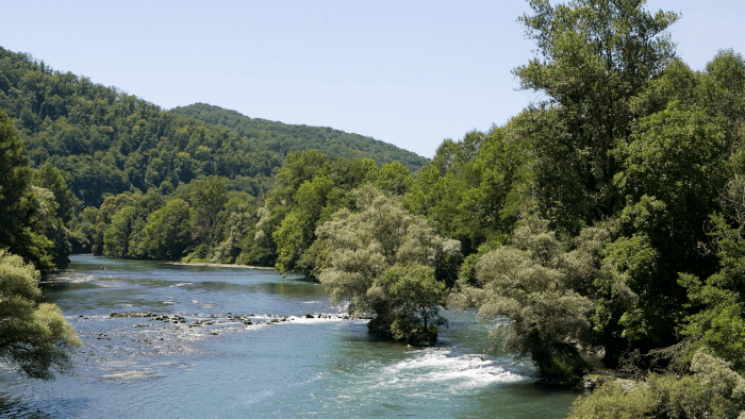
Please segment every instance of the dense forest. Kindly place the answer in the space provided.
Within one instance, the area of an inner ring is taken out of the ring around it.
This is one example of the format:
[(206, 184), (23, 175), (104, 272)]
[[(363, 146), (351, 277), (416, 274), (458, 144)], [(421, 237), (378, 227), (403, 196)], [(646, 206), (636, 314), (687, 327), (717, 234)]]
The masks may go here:
[[(46, 270), (53, 265), (50, 258), (73, 247), (106, 256), (273, 266), (283, 273), (302, 273), (327, 285), (334, 301), (349, 301), (349, 313), (373, 315), (370, 332), (419, 345), (433, 344), (444, 320), (440, 307), (477, 309), (482, 320), (496, 324), (493, 335), (505, 350), (534, 359), (545, 385), (575, 385), (594, 369), (589, 360), (601, 358), (608, 371), (637, 379), (634, 385), (608, 378), (589, 396), (577, 399), (572, 418), (700, 417), (723, 418), (745, 417), (745, 286), (745, 177), (745, 60), (741, 54), (723, 49), (700, 71), (694, 71), (676, 56), (675, 45), (666, 30), (680, 18), (673, 12), (650, 13), (639, 0), (578, 0), (553, 6), (547, 0), (533, 0), (533, 13), (520, 18), (539, 55), (514, 71), (523, 88), (540, 92), (545, 99), (528, 107), (503, 126), (467, 133), (461, 141), (445, 140), (430, 163), (417, 170), (419, 160), (381, 162), (333, 150), (340, 143), (358, 147), (349, 135), (315, 127), (308, 147), (290, 144), (308, 127), (290, 128), (206, 105), (195, 105), (170, 112), (70, 75), (49, 72), (42, 64), (6, 51), (0, 69), (0, 104), (20, 133), (4, 127), (3, 136), (23, 138), (32, 168), (24, 168), (26, 188), (0, 189), (5, 219), (24, 220), (1, 245)], [(16, 138), (6, 159), (23, 168), (22, 146)], [(332, 149), (320, 149), (324, 137), (335, 138)]]
[(273, 176), (289, 151), (306, 148), (310, 144), (333, 157), (352, 155), (356, 157), (371, 158), (381, 165), (398, 159), (414, 171), (428, 161), (412, 153), (370, 138), (324, 128), (288, 125), (245, 117), (237, 113), (203, 105), (195, 105), (168, 112), (153, 104), (114, 88), (96, 84), (87, 78), (52, 70), (42, 61), (38, 61), (26, 54), (16, 53), (0, 48), (0, 107), (7, 113), (24, 137), (28, 156), (33, 167), (40, 167), (47, 162), (62, 170), (68, 185), (85, 206), (100, 207), (105, 195), (137, 190), (144, 192), (157, 187), (166, 195), (180, 184), (202, 176), (216, 175), (230, 178), (230, 190), (239, 190), (257, 197), (270, 188)]
[(331, 158), (343, 157), (350, 158), (370, 158), (380, 165), (397, 161), (414, 171), (428, 163), (428, 159), (386, 143), (356, 134), (352, 134), (326, 127), (317, 127), (302, 125), (291, 125), (269, 120), (248, 117), (237, 112), (206, 104), (199, 103), (183, 107), (176, 107), (168, 112), (194, 118), (216, 126), (230, 129), (241, 137), (245, 137), (264, 146), (270, 150), (278, 153), (283, 157), (292, 152), (316, 149), (326, 154)]

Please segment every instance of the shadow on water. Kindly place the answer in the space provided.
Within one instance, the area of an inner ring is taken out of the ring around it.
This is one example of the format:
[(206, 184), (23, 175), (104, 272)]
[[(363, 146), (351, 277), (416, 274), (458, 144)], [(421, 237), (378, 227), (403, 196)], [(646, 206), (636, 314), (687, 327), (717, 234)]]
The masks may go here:
[(44, 400), (39, 400), (25, 401), (10, 399), (5, 399), (0, 395), (0, 417), (4, 418), (35, 419), (45, 419), (74, 418), (89, 407), (91, 400), (87, 398), (59, 399), (56, 398)]
[(96, 284), (92, 283), (82, 282), (77, 282), (49, 281), (44, 281), (39, 284), (40, 288), (46, 293), (62, 293), (81, 290), (101, 288), (101, 285)]
[(582, 389), (552, 389), (536, 385), (531, 382), (515, 383), (503, 388), (497, 393), (486, 392), (477, 394), (470, 398), (469, 402), (463, 405), (467, 407), (464, 412), (457, 417), (478, 419), (485, 418), (523, 419), (546, 418), (550, 417), (559, 418), (565, 418), (570, 412), (572, 402), (584, 393)]

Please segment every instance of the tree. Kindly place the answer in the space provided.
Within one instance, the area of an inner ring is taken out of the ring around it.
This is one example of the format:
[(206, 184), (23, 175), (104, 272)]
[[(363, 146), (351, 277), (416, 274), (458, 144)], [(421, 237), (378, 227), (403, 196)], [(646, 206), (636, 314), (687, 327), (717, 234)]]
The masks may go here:
[(130, 236), (133, 232), (133, 227), (135, 220), (135, 215), (136, 209), (132, 206), (128, 206), (119, 210), (112, 219), (110, 224), (106, 229), (104, 235), (104, 255), (120, 258), (131, 256), (130, 251)]
[[(388, 293), (384, 297), (387, 303), (395, 314), (395, 318), (390, 326), (390, 331), (395, 339), (419, 342), (433, 342), (432, 337), (437, 335), (437, 327), (447, 324), (447, 320), (439, 314), (439, 308), (447, 306), (447, 292), (445, 283), (436, 280), (434, 267), (418, 265), (405, 267), (393, 267), (385, 271), (380, 280), (380, 287)], [(372, 290), (367, 293), (374, 294), (376, 290)]]
[(63, 268), (69, 264), (69, 256), (71, 252), (70, 234), (59, 214), (63, 212), (60, 207), (55, 198), (55, 194), (50, 190), (36, 186), (31, 186), (31, 198), (27, 202), (33, 206), (33, 212), (30, 216), (30, 221), (35, 231), (44, 238), (48, 240), (51, 245), (48, 249), (49, 256), (56, 267)]
[(255, 214), (256, 206), (250, 196), (239, 197), (234, 195), (225, 206), (225, 210), (229, 215), (226, 220), (225, 224), (223, 237), (226, 237), (215, 249), (215, 254), (211, 261), (217, 263), (234, 263), (241, 251), (240, 245), (242, 240), (251, 232), (257, 221)]
[(223, 221), (224, 216), (223, 211), (223, 207), (228, 200), (227, 189), (228, 178), (216, 176), (209, 176), (203, 179), (196, 179), (189, 184), (189, 193), (190, 201), (195, 212), (195, 235), (205, 244), (213, 246), (215, 242), (219, 224)]
[(70, 221), (74, 213), (77, 204), (77, 200), (72, 192), (68, 187), (63, 175), (61, 171), (48, 162), (47, 162), (34, 172), (32, 181), (34, 185), (49, 190), (54, 194), (54, 198), (58, 206), (56, 213), (57, 217), (66, 223)]
[(711, 216), (708, 232), (711, 251), (717, 256), (719, 270), (704, 280), (693, 274), (679, 274), (678, 283), (686, 289), (688, 300), (686, 307), (692, 310), (683, 323), (682, 334), (693, 339), (692, 346), (697, 349), (702, 348), (732, 364), (732, 368), (739, 373), (745, 372), (745, 287), (745, 238), (742, 233), (745, 226), (745, 180), (737, 173), (728, 183), (720, 196), (723, 212)]
[(374, 185), (384, 191), (392, 193), (396, 195), (403, 196), (410, 188), (414, 180), (408, 168), (396, 161), (394, 161), (383, 166), (375, 173), (376, 177)]
[(288, 154), (282, 167), (277, 175), (277, 179), (280, 185), (287, 187), (294, 191), (304, 182), (312, 180), (315, 176), (317, 171), (323, 168), (328, 161), (328, 156), (320, 151), (312, 149)]
[(439, 149), (431, 165), (424, 167), (406, 195), (407, 208), (415, 214), (424, 215), (438, 233), (460, 240), (465, 256), (475, 253), (484, 242), (499, 243), (507, 242), (519, 208), (530, 180), (530, 175), (528, 154), (511, 141), (511, 127), (493, 128), (488, 135), (477, 132), (469, 132), (462, 141), (457, 142), (447, 139)]
[[(0, 209), (12, 208), (21, 200), (31, 180), (32, 172), (27, 159), (24, 155), (24, 145), (12, 122), (4, 112), (0, 109)], [(13, 221), (11, 212), (3, 210), (3, 228), (11, 228)]]
[(311, 181), (307, 181), (300, 185), (294, 196), (295, 207), (283, 220), (281, 224), (273, 234), (274, 241), (277, 245), (277, 260), (276, 265), (280, 272), (288, 272), (296, 270), (298, 261), (302, 255), (311, 245), (315, 239), (314, 229), (327, 203), (327, 197), (334, 188), (333, 182), (325, 176), (317, 176)]
[(525, 15), (519, 19), (527, 28), (527, 36), (536, 41), (540, 56), (514, 70), (523, 88), (538, 91), (548, 97), (536, 108), (529, 108), (518, 120), (522, 137), (529, 141), (536, 160), (536, 180), (540, 203), (549, 217), (576, 233), (581, 225), (612, 215), (623, 203), (613, 183), (613, 178), (619, 168), (618, 163), (608, 152), (613, 149), (615, 140), (627, 140), (634, 116), (629, 107), (630, 99), (638, 94), (663, 71), (674, 55), (674, 45), (663, 32), (679, 18), (673, 13), (660, 11), (653, 15), (644, 9), (645, 0), (576, 0), (566, 4), (551, 5), (548, 0), (530, 0), (534, 15)]
[(41, 293), (38, 287), (40, 274), (32, 265), (24, 263), (21, 257), (0, 250), (0, 326), (0, 357), (18, 367), (22, 373), (32, 378), (54, 379), (53, 370), (64, 372), (71, 368), (69, 352), (71, 348), (83, 346), (73, 330), (56, 305), (47, 303), (38, 303)]
[(192, 242), (192, 235), (189, 221), (190, 217), (189, 206), (183, 199), (173, 199), (162, 208), (149, 215), (147, 219), (147, 224), (142, 231), (140, 245), (140, 252), (150, 258), (158, 260), (179, 260)]
[(576, 384), (587, 365), (580, 356), (578, 344), (587, 349), (592, 348), (594, 342), (590, 318), (593, 308), (592, 281), (599, 267), (598, 253), (609, 240), (608, 231), (596, 228), (585, 228), (575, 242), (576, 249), (569, 251), (558, 241), (554, 232), (549, 230), (547, 221), (528, 216), (515, 231), (512, 246), (502, 246), (481, 256), (475, 267), (476, 286), (461, 280), (458, 291), (451, 294), (450, 300), (453, 305), (460, 308), (478, 307), (481, 318), (494, 319), (504, 315), (512, 322), (495, 330), (494, 336), (507, 339), (506, 349), (524, 356), (529, 354), (538, 366), (544, 383), (554, 385)]
[(595, 325), (598, 330), (602, 330), (608, 351), (606, 361), (618, 359), (625, 347), (632, 345), (643, 350), (675, 344), (677, 326), (686, 314), (683, 307), (687, 299), (686, 292), (678, 283), (679, 273), (702, 275), (716, 270), (716, 259), (700, 250), (699, 243), (708, 242), (704, 227), (711, 211), (717, 207), (718, 193), (726, 183), (726, 143), (722, 119), (709, 117), (694, 105), (684, 110), (679, 102), (671, 101), (665, 109), (637, 121), (630, 143), (621, 145), (614, 152), (624, 170), (616, 175), (615, 183), (626, 200), (626, 205), (619, 213), (616, 220), (616, 240), (604, 250), (603, 273), (596, 281), (599, 299), (596, 305)]
[(21, 256), (26, 260), (31, 262), (42, 271), (49, 271), (55, 268), (53, 251), (54, 243), (44, 236), (45, 226), (37, 223), (40, 204), (34, 195), (30, 185), (32, 171), (24, 154), (24, 144), (7, 115), (0, 108), (0, 249), (6, 249), (13, 253)]
[[(436, 325), (443, 321), (435, 311), (444, 301), (444, 287), (433, 282), (435, 265), (442, 254), (459, 253), (460, 247), (459, 242), (438, 236), (428, 226), (423, 218), (410, 215), (396, 198), (388, 196), (369, 184), (355, 191), (357, 212), (344, 208), (334, 213), (331, 220), (316, 228), (317, 240), (314, 251), (317, 256), (316, 266), (319, 271), (318, 279), (329, 288), (333, 302), (349, 299), (349, 314), (371, 313), (376, 317), (368, 324), (370, 332), (384, 336), (406, 339), (416, 344), (432, 344), (436, 338)], [(412, 293), (423, 292), (411, 301)]]

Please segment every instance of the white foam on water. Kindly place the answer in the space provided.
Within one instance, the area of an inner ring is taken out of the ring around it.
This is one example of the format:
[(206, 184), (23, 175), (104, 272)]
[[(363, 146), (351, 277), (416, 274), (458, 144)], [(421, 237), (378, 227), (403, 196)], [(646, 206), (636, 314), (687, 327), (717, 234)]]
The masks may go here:
[(98, 287), (110, 288), (113, 287), (121, 287), (117, 279), (113, 276), (97, 276), (72, 272), (73, 273), (67, 273), (55, 275), (53, 280), (47, 283), (64, 282), (75, 284), (95, 282)]
[(72, 274), (68, 276), (61, 276), (56, 279), (58, 281), (63, 281), (71, 283), (80, 283), (99, 280), (100, 278), (96, 277), (92, 275), (78, 274)]
[(420, 387), (424, 384), (442, 384), (454, 391), (482, 387), (497, 383), (512, 383), (528, 380), (530, 377), (520, 375), (506, 370), (491, 359), (485, 355), (472, 355), (450, 356), (451, 350), (426, 350), (413, 352), (415, 356), (382, 369), (379, 387), (408, 388)]
[(316, 316), (313, 318), (307, 318), (304, 316), (295, 317), (293, 316), (289, 317), (286, 322), (279, 322), (289, 324), (289, 323), (296, 324), (316, 324), (338, 322), (350, 322), (367, 323), (367, 320), (355, 319), (345, 319), (336, 315), (324, 314), (324, 318), (319, 318)]

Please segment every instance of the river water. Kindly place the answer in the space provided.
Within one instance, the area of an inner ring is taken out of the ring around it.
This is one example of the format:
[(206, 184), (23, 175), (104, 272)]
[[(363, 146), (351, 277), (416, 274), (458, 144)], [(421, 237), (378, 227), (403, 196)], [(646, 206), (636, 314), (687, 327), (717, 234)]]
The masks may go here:
[[(343, 320), (343, 307), (331, 306), (324, 286), (292, 277), (283, 277), (270, 270), (183, 266), (80, 255), (72, 257), (71, 268), (43, 285), (43, 298), (58, 304), (85, 344), (74, 355), (75, 370), (50, 382), (28, 380), (0, 364), (0, 417), (39, 418), (529, 418), (564, 418), (578, 392), (546, 390), (533, 384), (537, 375), (530, 362), (505, 355), (488, 356), (487, 326), (478, 324), (471, 313), (448, 312), (449, 327), (442, 330), (436, 347), (422, 350), (368, 336), (365, 320)], [(171, 317), (111, 317), (111, 313), (150, 312)]]

